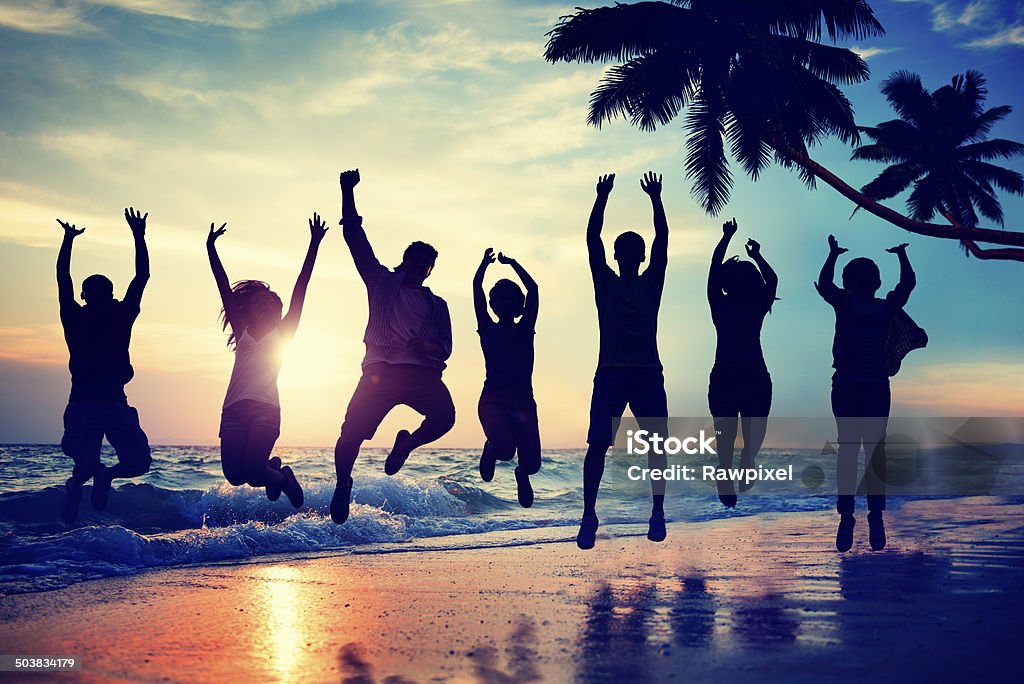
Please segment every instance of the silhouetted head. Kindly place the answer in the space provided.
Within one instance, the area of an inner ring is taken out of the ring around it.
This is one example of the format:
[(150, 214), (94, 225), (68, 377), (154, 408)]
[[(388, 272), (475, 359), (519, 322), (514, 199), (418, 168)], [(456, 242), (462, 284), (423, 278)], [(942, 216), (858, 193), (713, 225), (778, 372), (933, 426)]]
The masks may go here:
[(881, 287), (880, 271), (873, 260), (863, 257), (852, 259), (844, 268), (842, 274), (843, 288), (857, 295), (872, 296)]
[(638, 269), (640, 264), (646, 260), (646, 245), (643, 237), (634, 231), (625, 231), (614, 240), (614, 251), (613, 258), (619, 263), (620, 271), (634, 270)]
[(721, 271), (721, 282), (723, 291), (730, 296), (735, 296), (745, 300), (753, 300), (759, 295), (764, 293), (766, 289), (764, 278), (754, 263), (734, 257), (723, 263)]
[(513, 319), (524, 314), (525, 304), (525, 296), (519, 285), (510, 279), (500, 279), (491, 289), (489, 295), (489, 302), (492, 309), (500, 320)]
[(438, 253), (434, 247), (424, 242), (417, 241), (410, 244), (403, 253), (403, 261), (397, 270), (403, 271), (405, 275), (406, 284), (421, 285), (430, 274), (435, 264)]
[(81, 294), (82, 298), (87, 304), (95, 306), (101, 306), (113, 300), (113, 285), (111, 281), (103, 275), (96, 274), (88, 277), (83, 281)]
[[(243, 280), (235, 283), (232, 287), (232, 300), (235, 310), (236, 319), (233, 328), (239, 332), (251, 326), (264, 329), (272, 328), (281, 322), (283, 309), (282, 301), (278, 295), (270, 289), (267, 283), (255, 280)], [(227, 330), (229, 323), (222, 308), (221, 315), (223, 329)], [(233, 346), (236, 341), (234, 331), (228, 336), (228, 345)]]

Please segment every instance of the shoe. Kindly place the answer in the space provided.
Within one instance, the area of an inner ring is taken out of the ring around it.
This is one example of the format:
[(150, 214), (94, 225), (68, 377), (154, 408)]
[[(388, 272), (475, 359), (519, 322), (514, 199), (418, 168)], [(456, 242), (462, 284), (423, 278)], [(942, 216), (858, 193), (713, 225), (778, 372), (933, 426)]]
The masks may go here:
[(649, 529), (646, 537), (653, 542), (662, 542), (666, 537), (666, 524), (663, 512), (654, 512), (649, 521)]
[(599, 521), (596, 515), (585, 515), (582, 519), (576, 540), (577, 544), (580, 549), (591, 549), (595, 545), (596, 533), (599, 526)]
[(100, 511), (104, 510), (108, 502), (112, 481), (110, 469), (105, 466), (101, 465), (94, 475), (91, 496), (91, 502), (93, 507), (96, 511)]
[[(269, 484), (265, 487), (267, 498), (271, 501), (277, 501), (282, 493), (282, 485), (275, 485)], [(268, 460), (268, 467), (274, 470), (281, 471), (282, 469), (282, 463), (280, 457), (274, 456)]]
[(726, 508), (735, 508), (737, 503), (737, 497), (734, 484), (730, 481), (721, 480), (717, 482), (717, 488), (720, 501)]
[(340, 481), (337, 485), (331, 501), (330, 508), (331, 517), (334, 523), (338, 524), (342, 524), (348, 520), (353, 480), (350, 476), (344, 482)]
[(82, 495), (82, 485), (72, 477), (67, 480), (62, 495), (60, 503), (60, 514), (65, 523), (70, 524), (76, 520)]
[(881, 511), (872, 511), (868, 513), (869, 531), (869, 541), (871, 549), (876, 551), (884, 549), (886, 545), (886, 536), (883, 518)]
[(404, 444), (410, 435), (410, 432), (406, 430), (400, 430), (397, 435), (392, 449), (386, 460), (384, 468), (386, 474), (390, 476), (397, 474), (404, 464), (410, 453), (404, 449)]
[(855, 523), (855, 517), (851, 514), (842, 514), (837, 533), (836, 540), (836, 547), (838, 551), (843, 552), (847, 551), (853, 546), (853, 534)]
[(294, 508), (299, 508), (303, 505), (304, 499), (303, 491), (296, 478), (292, 470), (288, 465), (281, 468), (281, 473), (285, 479), (282, 490), (288, 498)]
[(521, 506), (525, 508), (529, 508), (533, 505), (534, 499), (534, 492), (528, 475), (522, 472), (519, 467), (516, 467), (514, 472), (517, 485), (517, 497)]
[(491, 454), (494, 453), (488, 447), (486, 441), (480, 457), (479, 466), (479, 471), (482, 479), (486, 482), (491, 482), (494, 476), (496, 460)]

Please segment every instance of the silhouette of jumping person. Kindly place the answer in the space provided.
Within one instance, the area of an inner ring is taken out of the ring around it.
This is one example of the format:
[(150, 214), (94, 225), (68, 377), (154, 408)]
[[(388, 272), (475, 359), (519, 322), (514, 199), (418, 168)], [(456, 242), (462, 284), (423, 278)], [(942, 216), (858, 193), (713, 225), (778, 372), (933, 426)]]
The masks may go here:
[(216, 248), (216, 240), (226, 232), (226, 223), (217, 228), (212, 222), (206, 243), (209, 260), (222, 302), (222, 329), (229, 330), (228, 344), (236, 354), (222, 410), (220, 429), (222, 470), (230, 485), (264, 487), (269, 500), (276, 501), (283, 491), (296, 509), (303, 505), (304, 494), (291, 468), (282, 464), (280, 458), (270, 456), (280, 433), (281, 414), (277, 383), (283, 349), (296, 332), (320, 244), (328, 229), (315, 212), (309, 221), (310, 243), (292, 294), (287, 314), (282, 315), (282, 300), (264, 281), (244, 280), (231, 285)]
[(367, 289), (369, 316), (363, 340), (366, 346), (361, 377), (350, 401), (335, 449), (335, 464), (338, 481), (331, 503), (331, 519), (339, 525), (348, 519), (352, 484), (351, 472), (363, 441), (372, 438), (381, 422), (394, 407), (404, 403), (425, 417), (416, 431), (399, 430), (385, 464), (385, 472), (392, 476), (399, 471), (412, 451), (443, 436), (455, 425), (455, 408), (450, 394), (441, 377), (452, 349), (452, 335), (450, 317), (446, 302), (423, 285), (435, 265), (437, 250), (423, 242), (413, 242), (404, 251), (402, 263), (392, 271), (382, 265), (371, 248), (355, 205), (354, 188), (361, 180), (358, 169), (340, 173), (343, 235), (352, 255), (357, 270)]
[(907, 242), (885, 250), (899, 257), (900, 275), (898, 284), (883, 300), (874, 296), (881, 285), (880, 270), (873, 261), (864, 257), (852, 259), (844, 268), (842, 275), (843, 289), (834, 285), (834, 269), (839, 256), (846, 251), (831, 234), (828, 238), (829, 251), (816, 284), (817, 292), (834, 308), (836, 319), (833, 351), (832, 408), (836, 419), (838, 436), (837, 473), (839, 523), (835, 545), (840, 552), (852, 548), (854, 525), (854, 494), (858, 492), (857, 471), (861, 443), (865, 453), (864, 482), (867, 494), (870, 547), (876, 551), (885, 547), (886, 539), (883, 518), (885, 507), (885, 439), (891, 399), (889, 376), (895, 373), (903, 356), (912, 349), (924, 346), (928, 337), (902, 312), (917, 281), (906, 253)]
[[(744, 247), (754, 263), (734, 257), (725, 262), (724, 256), (731, 239), (738, 229), (734, 219), (723, 224), (723, 234), (713, 253), (708, 278), (707, 295), (717, 335), (715, 361), (710, 375), (708, 397), (710, 411), (715, 420), (720, 468), (731, 468), (738, 423), (743, 430), (742, 468), (752, 468), (755, 457), (764, 441), (772, 394), (771, 380), (763, 355), (760, 339), (762, 324), (774, 301), (778, 283), (777, 275), (761, 254), (759, 243), (750, 238)], [(737, 499), (734, 484), (731, 480), (717, 480), (719, 497), (724, 506), (735, 507)], [(741, 483), (740, 490), (745, 491), (752, 486)]]
[(533, 395), (534, 336), (539, 304), (537, 284), (525, 269), (514, 259), (499, 253), (496, 260), (513, 268), (526, 287), (526, 295), (513, 280), (501, 279), (490, 290), (490, 305), (499, 321), (494, 321), (488, 312), (483, 286), (484, 273), (495, 258), (492, 248), (487, 248), (473, 280), (474, 305), (481, 345), (485, 360), (486, 376), (478, 407), (478, 413), (486, 438), (478, 466), (482, 479), (488, 483), (493, 479), (496, 460), (509, 461), (518, 453), (519, 464), (515, 469), (518, 501), (524, 507), (532, 506), (534, 494), (529, 477), (539, 471), (541, 463), (541, 449), (536, 402)]
[[(124, 215), (133, 235), (135, 246), (135, 274), (121, 302), (113, 298), (113, 283), (103, 275), (92, 275), (83, 280), (81, 294), (85, 306), (76, 302), (70, 269), (73, 241), (87, 230), (57, 219), (64, 232), (56, 267), (61, 322), (70, 357), (71, 388), (69, 400), (63, 416), (64, 432), (61, 443), (62, 451), (74, 460), (72, 475), (66, 482), (60, 504), (61, 518), (70, 525), (77, 518), (84, 482), (93, 479), (92, 504), (97, 511), (106, 508), (113, 479), (137, 477), (147, 472), (152, 461), (147, 437), (140, 426), (137, 410), (128, 404), (124, 386), (133, 378), (134, 370), (130, 362), (129, 349), (132, 327), (140, 312), (141, 299), (150, 274), (145, 232), (148, 215), (126, 207)], [(102, 463), (100, 454), (104, 436), (117, 453), (118, 464), (108, 467)]]
[[(584, 511), (576, 542), (581, 549), (593, 548), (599, 523), (596, 513), (596, 500), (603, 473), (607, 449), (614, 443), (613, 420), (622, 416), (627, 405), (638, 420), (657, 418), (647, 429), (665, 435), (665, 419), (668, 414), (663, 372), (657, 346), (657, 323), (667, 264), (668, 223), (661, 197), (662, 177), (648, 171), (639, 183), (651, 200), (655, 233), (649, 266), (640, 274), (640, 267), (647, 257), (644, 239), (636, 232), (626, 231), (615, 239), (613, 256), (620, 268), (617, 274), (607, 264), (601, 235), (606, 204), (614, 182), (614, 173), (600, 177), (596, 187), (596, 197), (587, 228), (587, 243), (599, 323), (600, 349), (591, 402), (587, 451), (584, 462)], [(653, 507), (649, 524), (648, 539), (659, 542), (665, 539), (664, 481), (652, 479)], [(667, 458), (652, 452), (648, 464), (653, 468), (664, 468)]]

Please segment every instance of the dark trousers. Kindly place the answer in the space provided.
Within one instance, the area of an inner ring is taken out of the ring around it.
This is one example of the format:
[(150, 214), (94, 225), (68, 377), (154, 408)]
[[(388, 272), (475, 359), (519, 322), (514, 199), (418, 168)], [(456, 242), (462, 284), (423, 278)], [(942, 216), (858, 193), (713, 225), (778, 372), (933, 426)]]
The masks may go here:
[[(887, 424), (891, 403), (890, 387), (887, 382), (844, 383), (833, 385), (831, 401), (838, 432), (837, 479), (838, 492), (837, 511), (841, 514), (852, 514), (854, 510), (854, 494), (866, 493), (869, 511), (885, 511), (885, 475), (886, 461), (885, 444)], [(864, 449), (865, 462), (863, 479), (858, 484), (858, 461), (862, 444)]]

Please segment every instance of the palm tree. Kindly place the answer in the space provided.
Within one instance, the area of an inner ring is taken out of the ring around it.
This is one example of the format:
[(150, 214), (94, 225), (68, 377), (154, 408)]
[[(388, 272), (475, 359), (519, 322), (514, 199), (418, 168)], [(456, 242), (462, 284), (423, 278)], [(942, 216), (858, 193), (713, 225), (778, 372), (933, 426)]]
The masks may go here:
[(716, 215), (728, 201), (732, 180), (725, 151), (726, 141), (744, 170), (754, 179), (772, 161), (789, 164), (788, 148), (805, 154), (808, 146), (831, 134), (848, 143), (859, 139), (852, 108), (836, 84), (864, 82), (870, 74), (866, 63), (853, 51), (820, 43), (823, 27), (831, 39), (880, 35), (885, 32), (863, 0), (682, 0), (675, 2), (642, 2), (578, 11), (562, 20), (550, 33), (545, 58), (552, 62), (621, 61), (608, 70), (591, 98), (588, 122), (597, 126), (620, 115), (646, 131), (668, 123), (686, 108), (686, 171), (693, 184), (693, 194), (706, 211)]
[[(609, 68), (591, 96), (588, 123), (597, 126), (620, 115), (645, 131), (668, 123), (685, 110), (686, 147), (685, 166), (694, 197), (709, 214), (718, 214), (728, 201), (732, 180), (725, 147), (753, 180), (772, 162), (796, 168), (809, 187), (819, 178), (868, 211), (904, 229), (921, 234), (962, 240), (966, 245), (979, 241), (1024, 247), (1024, 234), (965, 225), (939, 225), (906, 217), (853, 188), (809, 157), (808, 147), (832, 135), (849, 144), (860, 142), (851, 105), (837, 85), (861, 82), (869, 77), (868, 67), (854, 51), (820, 43), (824, 34), (833, 40), (883, 35), (884, 30), (865, 0), (673, 0), (669, 2), (641, 2), (578, 11), (564, 18), (550, 31), (545, 57), (549, 62), (619, 62)], [(977, 250), (979, 257), (1024, 259), (1024, 250)]]
[(1021, 174), (988, 162), (997, 159), (1008, 159), (1024, 153), (1024, 144), (1004, 139), (986, 139), (993, 125), (1007, 116), (1013, 109), (1006, 105), (983, 109), (987, 93), (984, 76), (975, 70), (954, 77), (951, 83), (930, 93), (924, 88), (918, 75), (900, 70), (885, 81), (881, 90), (899, 118), (861, 129), (874, 143), (855, 148), (852, 157), (890, 164), (881, 174), (861, 189), (862, 194), (876, 201), (892, 198), (914, 186), (906, 203), (914, 220), (928, 222), (938, 213), (954, 226), (977, 227), (978, 213), (997, 224), (1003, 226), (1003, 212), (994, 187), (1018, 195), (1024, 194), (1024, 178)]

